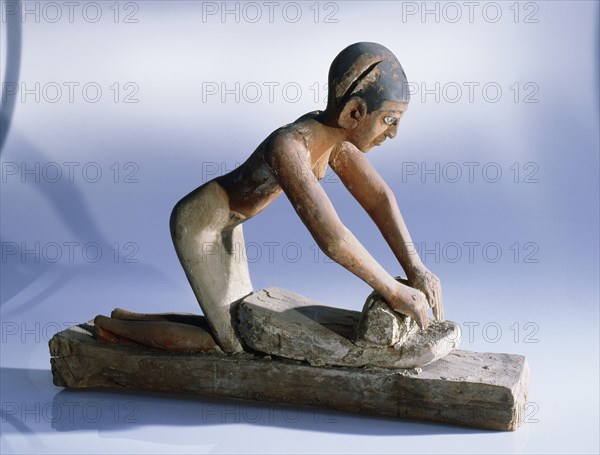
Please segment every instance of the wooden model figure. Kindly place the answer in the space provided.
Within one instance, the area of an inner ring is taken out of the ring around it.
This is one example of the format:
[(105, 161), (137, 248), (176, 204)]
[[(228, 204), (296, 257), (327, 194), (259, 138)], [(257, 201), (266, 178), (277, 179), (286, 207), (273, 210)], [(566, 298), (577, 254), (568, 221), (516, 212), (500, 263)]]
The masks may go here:
[[(390, 50), (377, 43), (361, 42), (350, 45), (339, 53), (330, 66), (328, 102), (325, 111), (310, 112), (271, 133), (240, 167), (195, 189), (175, 205), (169, 222), (176, 253), (204, 314), (141, 314), (120, 309), (57, 334), (50, 341), (54, 384), (66, 387), (116, 387), (179, 392), (296, 405), (309, 405), (382, 416), (420, 419), (511, 431), (521, 424), (528, 393), (528, 368), (524, 356), (456, 351), (461, 336), (458, 324), (445, 320), (439, 278), (426, 268), (412, 247), (412, 241), (393, 193), (364, 155), (395, 135), (409, 104), (408, 82), (400, 63)], [(323, 253), (374, 288), (360, 312), (322, 305), (286, 290), (274, 288), (254, 290), (244, 253), (243, 222), (259, 214), (283, 192)], [(377, 226), (407, 276), (396, 279), (382, 267), (342, 223), (320, 183), (329, 165)], [(433, 320), (427, 316), (431, 307)]]

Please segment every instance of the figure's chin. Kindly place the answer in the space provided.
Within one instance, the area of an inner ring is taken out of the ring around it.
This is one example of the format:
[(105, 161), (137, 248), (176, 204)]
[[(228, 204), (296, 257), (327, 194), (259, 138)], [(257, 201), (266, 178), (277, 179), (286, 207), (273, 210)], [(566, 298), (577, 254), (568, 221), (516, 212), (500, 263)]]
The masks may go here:
[(366, 153), (373, 149), (373, 148), (381, 146), (384, 141), (385, 140), (380, 140), (382, 141), (376, 141), (363, 146), (363, 147), (359, 149), (364, 152), (362, 153)]

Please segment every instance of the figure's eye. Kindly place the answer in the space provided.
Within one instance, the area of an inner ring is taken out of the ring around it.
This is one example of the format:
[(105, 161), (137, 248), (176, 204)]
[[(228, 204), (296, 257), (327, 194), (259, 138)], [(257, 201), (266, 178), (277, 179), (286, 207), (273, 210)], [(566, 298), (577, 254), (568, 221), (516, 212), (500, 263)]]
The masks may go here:
[(385, 116), (383, 120), (387, 125), (397, 125), (398, 120), (396, 117), (392, 116)]

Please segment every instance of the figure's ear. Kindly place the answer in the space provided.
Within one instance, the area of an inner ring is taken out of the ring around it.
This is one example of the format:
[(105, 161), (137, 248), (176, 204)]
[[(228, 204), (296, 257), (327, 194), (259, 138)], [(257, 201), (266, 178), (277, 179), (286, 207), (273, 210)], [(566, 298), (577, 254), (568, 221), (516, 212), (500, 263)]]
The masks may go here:
[(347, 129), (353, 129), (357, 127), (359, 123), (367, 114), (367, 106), (365, 101), (361, 97), (354, 96), (348, 100), (342, 109), (338, 117), (338, 123), (340, 127)]

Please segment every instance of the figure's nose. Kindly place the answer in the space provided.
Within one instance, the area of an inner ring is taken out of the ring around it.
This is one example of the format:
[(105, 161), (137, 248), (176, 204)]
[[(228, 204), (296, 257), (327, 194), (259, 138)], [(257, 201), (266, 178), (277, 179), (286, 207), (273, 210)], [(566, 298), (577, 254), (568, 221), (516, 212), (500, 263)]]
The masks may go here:
[(388, 138), (392, 139), (396, 136), (397, 132), (397, 125), (390, 125), (387, 130), (385, 134)]

